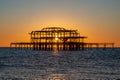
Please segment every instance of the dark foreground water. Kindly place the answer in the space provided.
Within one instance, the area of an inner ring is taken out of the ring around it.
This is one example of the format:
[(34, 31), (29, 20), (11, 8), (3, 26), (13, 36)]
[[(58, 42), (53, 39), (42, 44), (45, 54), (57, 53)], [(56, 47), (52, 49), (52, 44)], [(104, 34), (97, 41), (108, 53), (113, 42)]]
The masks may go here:
[(81, 51), (58, 51), (60, 52), (54, 51), (42, 51), (24, 50), (14, 49), (4, 48), (0, 48), (0, 80), (120, 80), (120, 49), (105, 49), (107, 50), (99, 49), (92, 49)]

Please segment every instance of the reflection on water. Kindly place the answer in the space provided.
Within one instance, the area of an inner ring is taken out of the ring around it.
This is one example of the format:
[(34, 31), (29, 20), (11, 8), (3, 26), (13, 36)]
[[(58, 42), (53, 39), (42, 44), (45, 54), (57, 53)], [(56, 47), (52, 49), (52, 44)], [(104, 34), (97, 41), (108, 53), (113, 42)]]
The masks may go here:
[(6, 49), (0, 49), (0, 80), (115, 80), (120, 79), (120, 49), (110, 49), (106, 50), (98, 49), (89, 50), (79, 51), (57, 51), (56, 49), (53, 51), (38, 51), (26, 50), (12, 49), (8, 49), (4, 48)]
[(53, 55), (58, 55), (58, 52), (57, 45), (53, 45)]
[(48, 80), (68, 80), (65, 74), (50, 74), (47, 79)]
[[(42, 78), (42, 80), (46, 79), (44, 80), (69, 80), (66, 74), (51, 74), (47, 76), (48, 77)], [(32, 80), (41, 80), (41, 78), (32, 78)]]

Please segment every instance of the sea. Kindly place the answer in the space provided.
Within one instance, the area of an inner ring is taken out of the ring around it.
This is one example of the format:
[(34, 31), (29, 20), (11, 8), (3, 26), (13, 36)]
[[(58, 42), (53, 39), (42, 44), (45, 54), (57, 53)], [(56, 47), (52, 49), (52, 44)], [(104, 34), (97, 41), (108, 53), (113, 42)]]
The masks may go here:
[(27, 49), (23, 49), (5, 48), (0, 48), (0, 80), (120, 80), (120, 48), (115, 48), (101, 49), (103, 48), (95, 49), (88, 49), (76, 51), (59, 51), (55, 50), (51, 51), (38, 51)]

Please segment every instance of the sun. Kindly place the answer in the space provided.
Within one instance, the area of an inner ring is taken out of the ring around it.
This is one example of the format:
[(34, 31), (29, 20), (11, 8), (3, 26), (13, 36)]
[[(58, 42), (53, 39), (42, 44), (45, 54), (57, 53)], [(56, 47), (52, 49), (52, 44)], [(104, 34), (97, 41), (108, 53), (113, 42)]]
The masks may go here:
[(56, 34), (55, 40), (58, 41), (58, 38)]
[(55, 39), (57, 42), (58, 38), (58, 37), (56, 37)]

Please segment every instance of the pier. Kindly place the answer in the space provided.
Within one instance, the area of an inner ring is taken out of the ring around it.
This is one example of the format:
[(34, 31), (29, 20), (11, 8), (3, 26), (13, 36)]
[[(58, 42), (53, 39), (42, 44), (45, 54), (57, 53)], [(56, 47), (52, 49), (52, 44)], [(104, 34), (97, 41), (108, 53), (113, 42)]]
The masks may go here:
[(58, 27), (47, 27), (45, 28), (44, 28), (40, 30), (36, 31), (31, 31), (33, 32), (29, 33), (30, 37), (30, 42), (12, 42), (10, 45), (10, 47), (18, 48), (22, 49), (24, 48), (36, 50), (55, 50), (53, 49), (62, 50), (83, 50), (87, 48), (112, 48), (114, 47), (114, 43), (88, 43), (84, 42), (84, 39), (88, 38), (85, 36), (81, 36), (79, 32), (76, 30), (68, 30), (64, 28)]
[(114, 43), (87, 43), (85, 44), (86, 48), (90, 49), (88, 48), (104, 48), (102, 49), (110, 48), (114, 48)]

